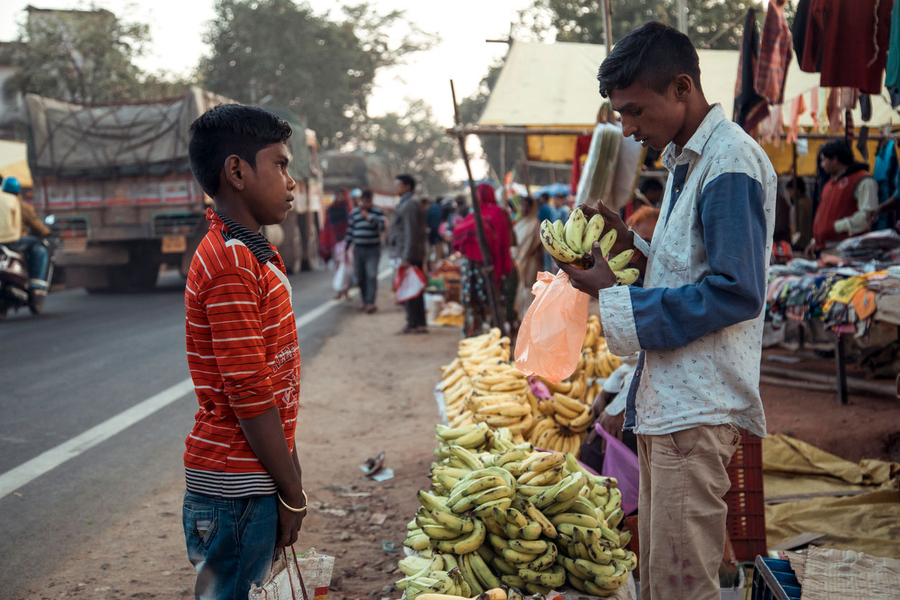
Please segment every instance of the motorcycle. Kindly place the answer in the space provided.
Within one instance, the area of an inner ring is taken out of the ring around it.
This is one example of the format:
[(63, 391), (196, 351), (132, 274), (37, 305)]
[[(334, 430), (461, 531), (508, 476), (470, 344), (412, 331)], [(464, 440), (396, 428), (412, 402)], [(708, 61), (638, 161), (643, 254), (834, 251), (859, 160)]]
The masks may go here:
[[(0, 321), (6, 317), (11, 308), (15, 312), (27, 305), (32, 314), (41, 314), (47, 290), (33, 288), (30, 284), (30, 277), (26, 262), (22, 254), (0, 243)], [(55, 239), (54, 219), (51, 214), (45, 219), (45, 223), (49, 226), (54, 233), (51, 237), (42, 239), (41, 243), (47, 250), (49, 257), (47, 276), (48, 283), (52, 282), (56, 244)]]

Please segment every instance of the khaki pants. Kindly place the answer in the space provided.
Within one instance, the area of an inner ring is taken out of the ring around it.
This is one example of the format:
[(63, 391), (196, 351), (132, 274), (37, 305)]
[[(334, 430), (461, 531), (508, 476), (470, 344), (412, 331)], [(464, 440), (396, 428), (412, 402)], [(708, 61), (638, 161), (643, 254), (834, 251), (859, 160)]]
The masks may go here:
[(732, 424), (713, 426), (702, 426), (663, 435), (637, 435), (640, 466), (639, 521), (640, 555), (640, 580), (642, 600), (717, 600), (721, 598), (718, 569), (723, 557), (725, 544), (727, 507), (722, 498), (731, 486), (726, 469), (740, 441), (740, 430)]

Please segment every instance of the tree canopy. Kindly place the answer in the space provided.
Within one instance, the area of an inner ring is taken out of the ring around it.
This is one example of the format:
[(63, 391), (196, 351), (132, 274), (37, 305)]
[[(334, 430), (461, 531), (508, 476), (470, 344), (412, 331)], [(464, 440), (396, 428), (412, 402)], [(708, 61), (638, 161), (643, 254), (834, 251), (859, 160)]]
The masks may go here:
[(367, 103), (378, 69), (398, 64), (411, 53), (429, 48), (435, 40), (410, 24), (404, 23), (405, 33), (400, 42), (392, 43), (388, 34), (392, 27), (404, 21), (403, 12), (378, 13), (366, 3), (343, 8), (339, 18), (315, 14), (307, 4), (297, 4), (289, 0), (217, 0), (215, 7), (216, 18), (210, 22), (205, 38), (211, 50), (201, 63), (200, 74), (204, 85), (210, 89), (244, 103), (257, 104), (273, 103), (286, 106), (308, 121), (324, 147), (336, 147), (354, 140), (358, 131), (367, 118)]

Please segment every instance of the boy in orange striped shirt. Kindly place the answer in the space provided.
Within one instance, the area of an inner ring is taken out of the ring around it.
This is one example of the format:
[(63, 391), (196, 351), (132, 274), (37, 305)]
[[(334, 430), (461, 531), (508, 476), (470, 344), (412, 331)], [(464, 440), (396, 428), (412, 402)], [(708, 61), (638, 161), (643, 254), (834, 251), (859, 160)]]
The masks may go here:
[(300, 381), (300, 360), (290, 286), (281, 257), (259, 232), (261, 226), (281, 223), (292, 209), (294, 181), (288, 173), (290, 154), (287, 143), (292, 131), (287, 123), (260, 108), (224, 104), (205, 113), (192, 124), (189, 154), (192, 172), (206, 193), (215, 200), (215, 210), (208, 210), (209, 231), (194, 254), (185, 290), (187, 357), (199, 405), (184, 456), (186, 479), (183, 519), (188, 555), (197, 572), (194, 597), (218, 600), (247, 597), (251, 585), (262, 582), (270, 569), (275, 549), (295, 542), (307, 509), (301, 469), (294, 442)]

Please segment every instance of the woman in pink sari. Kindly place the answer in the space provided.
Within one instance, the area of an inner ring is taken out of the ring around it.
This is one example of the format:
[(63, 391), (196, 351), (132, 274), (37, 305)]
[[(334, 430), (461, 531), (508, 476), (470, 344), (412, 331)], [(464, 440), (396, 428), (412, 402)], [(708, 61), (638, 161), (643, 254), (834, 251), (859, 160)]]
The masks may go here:
[(512, 236), (509, 216), (497, 203), (493, 188), (486, 184), (479, 184), (478, 191), (487, 244), (494, 269), (494, 277), (491, 283), (483, 275), (484, 262), (478, 243), (473, 210), (453, 229), (453, 250), (461, 253), (465, 258), (462, 270), (462, 302), (465, 319), (464, 336), (478, 335), (483, 332), (486, 324), (490, 322), (490, 308), (487, 285), (492, 284), (499, 299), (501, 314), (505, 314), (506, 300), (505, 301), (506, 279), (515, 267), (510, 253)]

